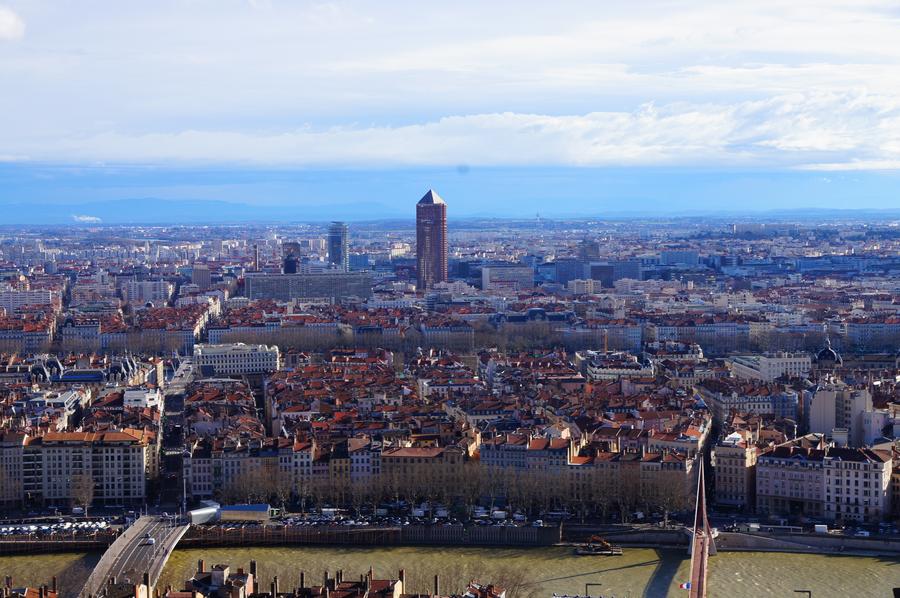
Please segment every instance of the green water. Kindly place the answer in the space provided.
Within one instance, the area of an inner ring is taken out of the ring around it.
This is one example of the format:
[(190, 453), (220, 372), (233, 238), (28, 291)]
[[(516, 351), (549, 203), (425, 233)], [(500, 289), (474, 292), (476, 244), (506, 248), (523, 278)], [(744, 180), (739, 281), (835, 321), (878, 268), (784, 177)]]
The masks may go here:
[[(223, 548), (175, 551), (161, 577), (161, 588), (170, 585), (179, 588), (194, 573), (199, 557), (209, 565), (221, 563), (247, 567), (251, 558), (258, 560), (260, 577), (266, 588), (273, 575), (278, 575), (283, 588), (297, 585), (300, 571), (306, 571), (307, 584), (318, 583), (325, 570), (343, 569), (345, 578), (355, 578), (372, 566), (379, 577), (396, 577), (400, 567), (406, 569), (407, 591), (431, 593), (435, 573), (441, 576), (441, 593), (458, 592), (471, 579), (496, 583), (514, 590), (519, 598), (549, 597), (553, 593), (585, 593), (585, 583), (602, 584), (590, 587), (590, 593), (628, 597), (687, 596), (677, 585), (687, 580), (689, 561), (682, 552), (627, 548), (622, 557), (576, 557), (566, 548), (491, 549), (477, 548), (424, 548), (420, 547), (362, 548), (280, 547), (276, 548)], [(816, 597), (890, 597), (892, 586), (900, 586), (900, 559), (763, 553), (722, 553), (710, 559), (709, 596), (714, 597), (798, 596), (794, 589), (810, 589)], [(36, 583), (57, 575), (67, 597), (86, 577), (99, 555), (71, 554), (0, 558), (0, 574), (13, 575), (18, 583)]]

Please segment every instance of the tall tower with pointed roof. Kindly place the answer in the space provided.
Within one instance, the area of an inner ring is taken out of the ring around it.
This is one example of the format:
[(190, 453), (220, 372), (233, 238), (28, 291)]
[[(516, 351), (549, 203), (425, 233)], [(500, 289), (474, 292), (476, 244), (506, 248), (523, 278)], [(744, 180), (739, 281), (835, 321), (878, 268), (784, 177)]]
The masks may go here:
[(422, 290), (430, 288), (434, 283), (447, 281), (448, 277), (447, 209), (446, 203), (434, 190), (430, 189), (419, 201), (416, 209), (417, 251), (417, 289)]

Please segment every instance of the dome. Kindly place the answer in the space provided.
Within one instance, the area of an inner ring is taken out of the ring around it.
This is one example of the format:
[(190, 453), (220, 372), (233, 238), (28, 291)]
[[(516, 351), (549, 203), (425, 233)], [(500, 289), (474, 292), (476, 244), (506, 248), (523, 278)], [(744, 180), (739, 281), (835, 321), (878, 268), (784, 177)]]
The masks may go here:
[(842, 365), (842, 357), (831, 347), (830, 339), (826, 339), (825, 347), (818, 352), (816, 356), (816, 362), (824, 364), (828, 363)]

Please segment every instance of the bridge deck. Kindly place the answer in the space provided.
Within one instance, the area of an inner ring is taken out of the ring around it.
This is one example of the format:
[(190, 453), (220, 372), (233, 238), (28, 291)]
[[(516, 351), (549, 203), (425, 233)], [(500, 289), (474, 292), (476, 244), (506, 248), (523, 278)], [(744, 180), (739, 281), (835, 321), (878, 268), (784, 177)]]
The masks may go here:
[[(141, 583), (145, 574), (149, 575), (151, 589), (156, 583), (165, 564), (178, 542), (190, 526), (178, 525), (171, 521), (156, 517), (145, 516), (140, 518), (115, 541), (104, 554), (87, 581), (79, 597), (102, 596), (104, 589), (110, 581), (133, 583)], [(148, 538), (153, 538), (154, 542), (150, 543)]]
[(689, 591), (690, 598), (706, 598), (707, 591), (708, 558), (711, 552), (715, 553), (714, 539), (708, 520), (705, 495), (705, 483), (703, 462), (701, 458), (698, 476), (698, 484), (693, 532), (691, 543), (691, 573)]

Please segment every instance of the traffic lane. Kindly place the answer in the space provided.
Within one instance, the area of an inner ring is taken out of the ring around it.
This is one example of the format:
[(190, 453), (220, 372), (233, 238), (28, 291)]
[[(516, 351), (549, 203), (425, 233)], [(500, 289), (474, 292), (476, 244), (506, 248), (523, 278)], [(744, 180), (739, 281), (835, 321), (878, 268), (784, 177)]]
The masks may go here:
[(114, 564), (112, 573), (119, 579), (127, 579), (132, 583), (137, 583), (141, 578), (144, 572), (148, 570), (155, 552), (153, 548), (157, 545), (148, 545), (146, 535), (149, 533), (156, 543), (160, 543), (165, 537), (165, 523), (157, 519), (147, 526), (123, 552)]

